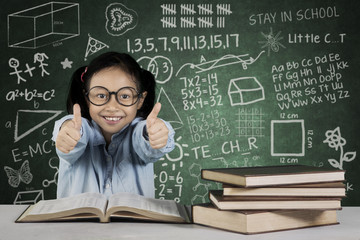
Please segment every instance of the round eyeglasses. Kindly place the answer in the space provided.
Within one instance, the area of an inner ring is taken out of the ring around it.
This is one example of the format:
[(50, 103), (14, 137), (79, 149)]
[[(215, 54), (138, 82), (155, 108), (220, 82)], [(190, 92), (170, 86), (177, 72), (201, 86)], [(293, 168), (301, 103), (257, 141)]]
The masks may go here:
[(100, 106), (105, 105), (106, 103), (110, 101), (110, 99), (111, 95), (115, 95), (115, 97), (117, 101), (120, 105), (127, 106), (131, 106), (135, 104), (142, 96), (142, 94), (140, 93), (135, 89), (131, 87), (124, 87), (115, 92), (110, 92), (107, 88), (99, 86), (96, 86), (92, 88), (87, 92), (85, 94), (87, 98), (93, 105)]

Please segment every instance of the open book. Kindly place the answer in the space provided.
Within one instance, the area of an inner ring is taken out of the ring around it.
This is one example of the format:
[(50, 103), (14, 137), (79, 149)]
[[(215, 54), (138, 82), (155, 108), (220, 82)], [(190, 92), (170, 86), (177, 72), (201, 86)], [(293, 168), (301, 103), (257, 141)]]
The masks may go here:
[(183, 223), (190, 222), (190, 213), (186, 207), (171, 200), (162, 200), (150, 198), (131, 193), (117, 193), (108, 198), (100, 193), (84, 193), (76, 196), (52, 200), (42, 200), (26, 209), (15, 222), (36, 222), (59, 221), (66, 221), (97, 218), (101, 222), (110, 222), (112, 218), (126, 218), (144, 220), (163, 222), (170, 222)]

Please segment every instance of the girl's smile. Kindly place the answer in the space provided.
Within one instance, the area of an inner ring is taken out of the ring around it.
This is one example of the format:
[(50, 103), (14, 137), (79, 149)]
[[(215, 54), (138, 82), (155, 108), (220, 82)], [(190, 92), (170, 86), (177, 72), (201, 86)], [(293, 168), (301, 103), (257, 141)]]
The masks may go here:
[[(141, 98), (134, 105), (130, 106), (124, 106), (118, 103), (115, 96), (110, 95), (110, 99), (105, 105), (97, 106), (89, 102), (88, 102), (90, 117), (97, 123), (101, 129), (107, 144), (109, 144), (111, 140), (112, 135), (120, 131), (130, 123), (133, 121), (137, 114), (137, 110), (141, 108), (143, 102), (146, 95), (146, 91)], [(131, 87), (136, 89), (136, 84), (130, 75), (126, 73), (118, 68), (107, 68), (93, 75), (90, 81), (89, 89), (98, 86), (108, 89), (108, 91), (115, 92), (122, 88), (127, 87)]]
[(109, 124), (113, 124), (114, 122), (114, 124), (118, 122), (123, 118), (119, 117), (115, 117), (107, 116), (108, 117), (104, 116), (105, 120), (109, 122)]

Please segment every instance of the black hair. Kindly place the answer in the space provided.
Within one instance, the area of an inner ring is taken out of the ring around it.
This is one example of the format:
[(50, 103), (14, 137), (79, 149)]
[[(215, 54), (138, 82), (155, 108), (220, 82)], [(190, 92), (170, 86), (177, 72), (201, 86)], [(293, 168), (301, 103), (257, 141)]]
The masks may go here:
[(72, 115), (73, 111), (73, 104), (80, 104), (82, 117), (92, 120), (91, 119), (85, 94), (89, 89), (91, 79), (93, 75), (106, 68), (117, 67), (131, 76), (136, 84), (139, 93), (147, 92), (147, 93), (142, 106), (137, 112), (137, 116), (140, 117), (146, 118), (152, 110), (155, 102), (155, 91), (156, 83), (153, 73), (141, 68), (139, 64), (129, 55), (125, 53), (111, 52), (107, 52), (93, 59), (88, 66), (81, 67), (75, 71), (72, 77), (67, 99), (67, 112)]

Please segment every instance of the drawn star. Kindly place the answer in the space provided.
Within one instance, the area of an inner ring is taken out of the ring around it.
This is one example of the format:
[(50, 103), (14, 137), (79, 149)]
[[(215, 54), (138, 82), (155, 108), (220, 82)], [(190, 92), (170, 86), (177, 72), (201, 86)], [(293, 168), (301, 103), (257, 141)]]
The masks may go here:
[(73, 61), (69, 61), (67, 57), (65, 60), (60, 63), (63, 65), (63, 69), (70, 68), (71, 70)]

